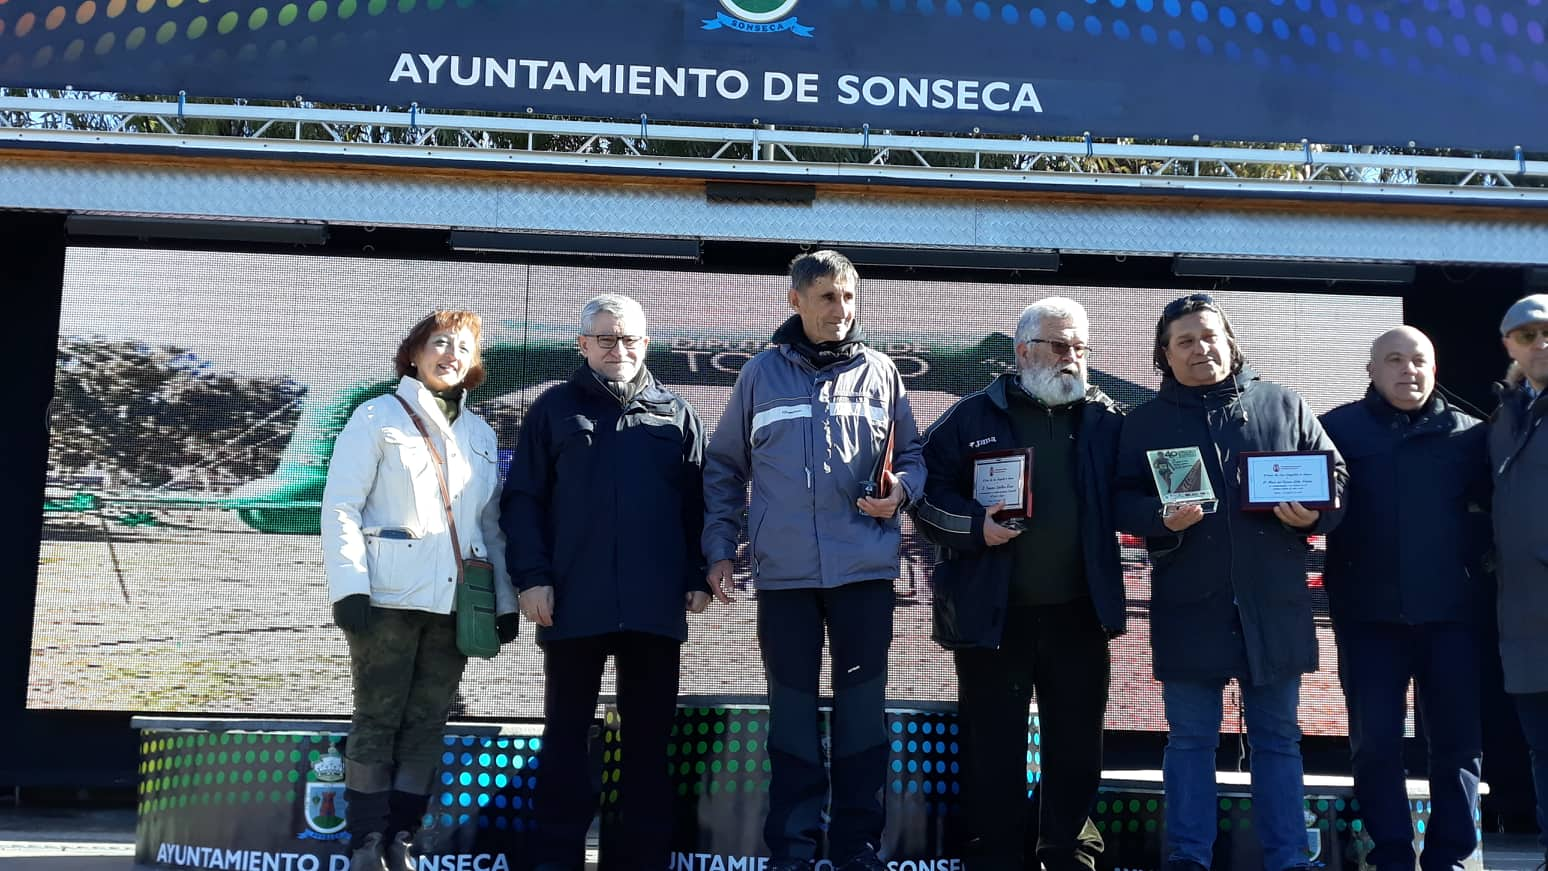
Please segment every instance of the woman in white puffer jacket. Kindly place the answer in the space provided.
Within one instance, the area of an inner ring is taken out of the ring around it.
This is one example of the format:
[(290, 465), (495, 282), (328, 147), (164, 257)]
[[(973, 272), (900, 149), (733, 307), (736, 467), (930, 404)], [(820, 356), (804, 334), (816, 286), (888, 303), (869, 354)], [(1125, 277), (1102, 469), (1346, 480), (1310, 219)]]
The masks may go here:
[[(350, 735), (346, 744), (346, 827), (353, 847), (351, 871), (411, 871), (416, 866), (411, 845), (433, 785), (445, 723), (467, 660), (457, 647), (454, 608), (459, 558), (480, 557), (494, 562), (500, 639), (516, 637), (516, 600), (505, 569), (505, 542), (498, 523), (498, 475), (496, 437), (489, 424), (465, 408), (467, 392), (483, 383), (485, 375), (480, 355), (481, 321), (473, 312), (442, 310), (419, 321), (401, 343), (394, 361), (400, 380), (395, 392), (367, 401), (357, 408), (335, 442), (323, 497), (322, 538), (333, 617), (349, 644), (354, 704)], [(460, 554), (455, 551), (435, 464), (439, 456), (453, 508)], [(433, 451), (412, 418), (417, 415), (435, 446)]]

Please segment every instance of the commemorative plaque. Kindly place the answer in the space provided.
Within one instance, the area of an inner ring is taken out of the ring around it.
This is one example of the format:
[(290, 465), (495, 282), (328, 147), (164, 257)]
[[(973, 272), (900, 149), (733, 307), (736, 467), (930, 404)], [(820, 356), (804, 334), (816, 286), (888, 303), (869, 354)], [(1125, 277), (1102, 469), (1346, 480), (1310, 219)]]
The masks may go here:
[(882, 449), (878, 455), (869, 478), (862, 486), (862, 496), (869, 498), (885, 498), (890, 495), (890, 485), (888, 477), (892, 471), (895, 446), (895, 435), (892, 423), (889, 422)]
[(1214, 513), (1218, 507), (1218, 501), (1204, 463), (1200, 447), (1191, 446), (1179, 448), (1146, 451), (1158, 494), (1163, 504), (1162, 515), (1167, 516), (1188, 505), (1200, 505), (1205, 514)]
[(1250, 511), (1268, 511), (1283, 502), (1299, 502), (1303, 507), (1314, 510), (1332, 509), (1334, 502), (1334, 464), (1332, 451), (1310, 451), (1306, 452), (1245, 452), (1240, 455), (1240, 476), (1242, 487), (1242, 509)]
[(988, 508), (1003, 502), (1005, 507), (993, 515), (994, 522), (1020, 529), (1033, 512), (1031, 485), (1033, 464), (1033, 448), (985, 452), (973, 454), (974, 500)]

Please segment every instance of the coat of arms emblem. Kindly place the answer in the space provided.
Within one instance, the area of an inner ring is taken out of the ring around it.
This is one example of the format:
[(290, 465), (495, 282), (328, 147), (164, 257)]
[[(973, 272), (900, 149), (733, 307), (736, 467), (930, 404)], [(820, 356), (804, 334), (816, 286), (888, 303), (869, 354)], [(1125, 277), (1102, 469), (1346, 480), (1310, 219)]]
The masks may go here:
[(720, 5), (724, 11), (717, 13), (716, 18), (702, 20), (702, 30), (713, 30), (726, 28), (746, 33), (774, 33), (788, 31), (800, 37), (810, 38), (814, 28), (800, 24), (792, 14), (800, 0), (720, 0)]
[(344, 777), (344, 760), (335, 747), (330, 747), (327, 753), (320, 755), (312, 765), (312, 773), (307, 782), (303, 798), (303, 817), (309, 831), (301, 836), (308, 837), (313, 833), (320, 835), (336, 835), (344, 830), (346, 804)]

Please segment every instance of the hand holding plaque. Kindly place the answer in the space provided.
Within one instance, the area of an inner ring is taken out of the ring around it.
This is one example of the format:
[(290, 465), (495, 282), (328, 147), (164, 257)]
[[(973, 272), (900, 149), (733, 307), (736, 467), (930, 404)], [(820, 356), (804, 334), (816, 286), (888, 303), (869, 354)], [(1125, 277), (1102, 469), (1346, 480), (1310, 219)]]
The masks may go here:
[(884, 498), (890, 495), (891, 482), (895, 477), (891, 475), (895, 445), (895, 436), (892, 424), (890, 420), (881, 452), (878, 455), (869, 478), (862, 486), (862, 496), (866, 498)]
[(973, 498), (987, 508), (1002, 504), (1003, 508), (990, 518), (1004, 526), (1017, 529), (1024, 527), (1026, 519), (1032, 516), (1033, 510), (1031, 486), (1033, 462), (1033, 448), (986, 452), (973, 454)]
[(1195, 446), (1147, 451), (1146, 454), (1162, 505), (1162, 516), (1166, 518), (1186, 505), (1198, 505), (1205, 514), (1215, 513), (1219, 505), (1200, 450)]
[(905, 495), (899, 484), (897, 476), (892, 472), (892, 462), (894, 450), (894, 435), (892, 427), (889, 423), (886, 436), (868, 479), (861, 484), (862, 496), (856, 500), (856, 507), (863, 514), (879, 520), (888, 520), (896, 515)]

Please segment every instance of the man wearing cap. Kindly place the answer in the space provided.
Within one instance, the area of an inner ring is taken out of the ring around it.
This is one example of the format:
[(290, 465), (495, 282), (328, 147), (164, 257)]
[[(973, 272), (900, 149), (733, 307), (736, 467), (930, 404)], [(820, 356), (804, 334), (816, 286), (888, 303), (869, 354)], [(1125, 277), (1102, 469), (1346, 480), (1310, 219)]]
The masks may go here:
[(1501, 396), (1501, 404), (1490, 420), (1489, 450), (1494, 477), (1493, 519), (1497, 560), (1500, 651), (1507, 692), (1513, 695), (1531, 755), (1541, 844), (1548, 862), (1548, 523), (1543, 522), (1544, 496), (1548, 491), (1548, 433), (1542, 425), (1548, 403), (1543, 397), (1548, 386), (1548, 293), (1523, 298), (1511, 306), (1500, 324), (1503, 344), (1512, 361)]
[[(1252, 822), (1262, 847), (1264, 870), (1276, 871), (1307, 866), (1298, 708), (1301, 675), (1317, 669), (1318, 649), (1306, 576), (1307, 535), (1330, 532), (1342, 517), (1337, 504), (1348, 474), (1342, 459), (1307, 404), (1293, 391), (1260, 379), (1245, 360), (1220, 306), (1208, 294), (1195, 294), (1167, 304), (1156, 326), (1153, 363), (1163, 376), (1158, 396), (1128, 414), (1121, 432), (1114, 499), (1118, 529), (1145, 537), (1152, 567), (1150, 620), (1154, 675), (1162, 684), (1169, 733), (1164, 758), (1166, 844), (1162, 855), (1168, 871), (1210, 868), (1217, 826), (1215, 756), (1219, 741), (1223, 688), (1234, 678), (1240, 685), (1252, 762)], [(1239, 465), (1243, 451), (1332, 451), (1332, 509), (1317, 511), (1296, 502), (1280, 502), (1268, 511), (1244, 511)], [(1208, 514), (1200, 503), (1164, 512), (1147, 453), (1163, 449), (1198, 458), (1180, 480), (1189, 490), (1199, 490), (1206, 475), (1218, 509)]]
[(1366, 368), (1372, 382), (1364, 398), (1326, 413), (1321, 422), (1349, 464), (1348, 509), (1340, 526), (1328, 536), (1325, 582), (1339, 653), (1339, 671), (1347, 705), (1355, 789), (1373, 845), (1365, 861), (1377, 871), (1412, 871), (1417, 857), (1402, 758), (1409, 680), (1416, 684), (1417, 712), (1427, 741), (1431, 810), (1419, 864), (1426, 871), (1459, 870), (1478, 845), (1475, 825), (1481, 764), (1480, 641), (1483, 615), (1479, 564), (1486, 541), (1488, 483), (1487, 428), (1436, 392), (1436, 356), (1432, 342), (1418, 329), (1400, 325), (1375, 339)]

